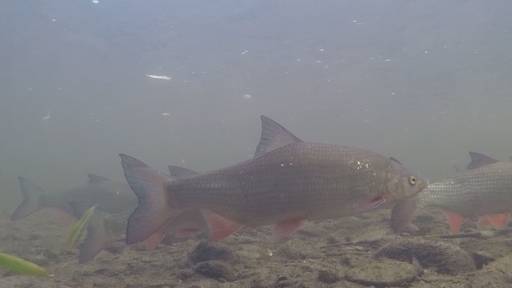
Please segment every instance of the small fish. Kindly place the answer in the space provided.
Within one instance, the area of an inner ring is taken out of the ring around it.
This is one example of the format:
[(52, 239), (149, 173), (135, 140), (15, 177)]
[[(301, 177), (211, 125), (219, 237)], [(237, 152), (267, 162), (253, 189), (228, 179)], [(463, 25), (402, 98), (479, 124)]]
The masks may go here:
[(185, 177), (171, 181), (141, 161), (125, 154), (120, 154), (123, 170), (128, 183), (138, 198), (138, 206), (129, 218), (126, 233), (126, 242), (131, 244), (149, 239), (157, 243), (167, 232), (178, 226), (181, 231), (194, 231), (204, 226), (210, 240), (219, 240), (225, 238), (243, 226), (254, 227), (273, 224), (274, 238), (285, 239), (300, 227), (305, 220), (335, 218), (354, 215), (382, 207), (389, 207), (403, 200), (414, 196), (426, 187), (426, 182), (407, 170), (396, 159), (363, 149), (345, 146), (304, 142), (279, 124), (263, 115), (261, 137), (253, 159), (222, 169), (202, 174), (190, 173)]
[(471, 161), (467, 166), (468, 170), (462, 171), (454, 177), (437, 182), (429, 184), (427, 189), (418, 196), (417, 202), (418, 207), (437, 207), (442, 209), (445, 213), (452, 233), (458, 233), (465, 219), (479, 218), (479, 225), (490, 225), (496, 228), (502, 228), (507, 225), (512, 207), (512, 162), (502, 162), (480, 153), (470, 152)]
[(160, 80), (168, 80), (166, 81), (172, 80), (172, 77), (164, 75), (159, 75), (147, 74), (145, 75), (149, 78)]

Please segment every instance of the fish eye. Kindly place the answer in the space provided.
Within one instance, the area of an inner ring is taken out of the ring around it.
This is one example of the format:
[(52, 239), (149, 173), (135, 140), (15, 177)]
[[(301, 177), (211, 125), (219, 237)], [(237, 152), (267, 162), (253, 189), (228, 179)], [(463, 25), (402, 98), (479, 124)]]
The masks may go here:
[(411, 185), (415, 185), (417, 181), (416, 177), (414, 176), (410, 176), (408, 180), (409, 180), (409, 184)]

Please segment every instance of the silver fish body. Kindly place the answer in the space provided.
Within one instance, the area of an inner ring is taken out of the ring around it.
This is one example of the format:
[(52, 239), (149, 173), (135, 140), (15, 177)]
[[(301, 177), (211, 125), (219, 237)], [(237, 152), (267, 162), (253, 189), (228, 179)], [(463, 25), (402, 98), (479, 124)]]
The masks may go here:
[(452, 178), (439, 182), (429, 184), (427, 189), (418, 196), (418, 205), (436, 207), (455, 212), (466, 217), (476, 217), (486, 215), (512, 211), (512, 162), (498, 162), (477, 168), (465, 171)]
[(198, 219), (196, 211), (204, 216), (210, 235), (215, 240), (228, 236), (240, 226), (255, 226), (273, 224), (277, 234), (286, 236), (298, 228), (304, 219), (324, 219), (353, 215), (379, 207), (388, 207), (415, 195), (426, 187), (426, 182), (410, 172), (397, 160), (363, 149), (352, 147), (304, 142), (273, 120), (262, 115), (262, 132), (254, 158), (239, 164), (200, 175), (190, 172), (186, 178), (169, 181), (143, 162), (125, 154), (120, 154), (125, 177), (138, 198), (139, 204), (128, 220), (127, 233), (127, 243), (134, 243), (150, 238), (160, 238), (163, 230), (173, 230), (173, 226), (187, 227), (192, 221), (180, 215), (192, 215)]
[(388, 201), (392, 202), (402, 194), (406, 196), (407, 192), (398, 185), (396, 169), (397, 164), (389, 158), (367, 150), (343, 146), (297, 142), (279, 148), (247, 162), (192, 178), (171, 182), (166, 186), (169, 199), (175, 200), (170, 204), (179, 209), (188, 208), (209, 209), (220, 215), (247, 226), (257, 226), (275, 223), (290, 217), (302, 217), (308, 219), (323, 219), (354, 215), (363, 211), (363, 205), (377, 195), (390, 195)]

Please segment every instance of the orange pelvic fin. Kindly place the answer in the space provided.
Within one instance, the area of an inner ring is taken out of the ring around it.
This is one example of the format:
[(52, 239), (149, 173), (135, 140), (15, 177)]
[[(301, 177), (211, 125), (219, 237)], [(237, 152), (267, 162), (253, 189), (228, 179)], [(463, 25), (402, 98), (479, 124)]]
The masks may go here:
[(479, 225), (490, 225), (495, 228), (500, 229), (501, 229), (507, 226), (510, 217), (510, 213), (502, 213), (498, 214), (493, 214), (481, 216), (479, 219)]
[(235, 222), (230, 220), (210, 211), (203, 210), (205, 211), (201, 211), (203, 215), (206, 220), (208, 227), (208, 238), (214, 241), (221, 240), (229, 236), (240, 229), (241, 225)]
[(289, 238), (290, 235), (296, 231), (302, 226), (304, 222), (304, 218), (302, 217), (296, 217), (292, 218), (289, 218), (275, 224), (273, 228), (273, 238), (277, 240), (283, 240)]
[(161, 230), (159, 230), (154, 233), (148, 238), (143, 241), (144, 247), (148, 250), (152, 250), (156, 249), (156, 248), (165, 237), (165, 233)]
[(447, 218), (448, 224), (449, 224), (451, 233), (456, 234), (454, 233), (459, 233), (460, 231), (461, 226), (464, 220), (464, 218), (459, 214), (452, 212), (446, 211), (444, 212)]

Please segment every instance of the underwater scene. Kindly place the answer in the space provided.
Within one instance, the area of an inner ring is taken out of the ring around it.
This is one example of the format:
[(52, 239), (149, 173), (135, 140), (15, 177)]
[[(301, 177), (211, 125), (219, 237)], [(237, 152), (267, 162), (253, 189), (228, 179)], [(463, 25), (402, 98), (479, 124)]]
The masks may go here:
[(346, 287), (351, 288), (512, 288), (512, 129), (512, 1), (456, 0), (452, 1), (258, 0), (43, 0), (3, 1), (0, 5), (0, 288), (216, 288), (233, 287), (266, 288)]

